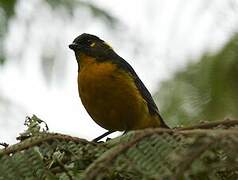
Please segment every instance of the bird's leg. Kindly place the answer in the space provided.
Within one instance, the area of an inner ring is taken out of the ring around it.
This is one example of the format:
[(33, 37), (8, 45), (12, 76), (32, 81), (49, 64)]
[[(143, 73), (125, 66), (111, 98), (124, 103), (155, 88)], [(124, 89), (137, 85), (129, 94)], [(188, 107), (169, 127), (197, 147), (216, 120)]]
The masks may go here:
[(108, 131), (103, 134), (92, 140), (93, 142), (97, 142), (108, 135), (116, 131), (109, 131), (111, 130)]

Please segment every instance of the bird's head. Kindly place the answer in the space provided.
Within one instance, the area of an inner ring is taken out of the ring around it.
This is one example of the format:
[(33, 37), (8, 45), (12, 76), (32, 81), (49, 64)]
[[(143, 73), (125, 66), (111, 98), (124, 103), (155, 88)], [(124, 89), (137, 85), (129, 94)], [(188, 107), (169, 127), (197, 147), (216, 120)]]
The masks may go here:
[(84, 33), (84, 34), (79, 35), (78, 37), (74, 39), (73, 43), (69, 45), (69, 48), (73, 50), (75, 53), (77, 61), (79, 62), (80, 58), (81, 53), (82, 54), (92, 57), (96, 59), (101, 59), (106, 58), (109, 54), (113, 52), (112, 48), (105, 42), (96, 36), (94, 35)]

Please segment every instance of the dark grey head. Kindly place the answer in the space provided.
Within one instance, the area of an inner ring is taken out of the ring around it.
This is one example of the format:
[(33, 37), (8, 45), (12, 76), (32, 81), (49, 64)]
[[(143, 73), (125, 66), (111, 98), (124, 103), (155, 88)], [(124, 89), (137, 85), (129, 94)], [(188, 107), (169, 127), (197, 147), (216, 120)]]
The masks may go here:
[(106, 43), (102, 40), (96, 36), (94, 35), (83, 33), (85, 34), (82, 34), (75, 39), (74, 39), (73, 43), (69, 45), (69, 48), (73, 50), (75, 53), (77, 58), (80, 53), (83, 53), (89, 56), (94, 57), (98, 59), (102, 59), (107, 57), (108, 55), (109, 54), (113, 52), (112, 48)]

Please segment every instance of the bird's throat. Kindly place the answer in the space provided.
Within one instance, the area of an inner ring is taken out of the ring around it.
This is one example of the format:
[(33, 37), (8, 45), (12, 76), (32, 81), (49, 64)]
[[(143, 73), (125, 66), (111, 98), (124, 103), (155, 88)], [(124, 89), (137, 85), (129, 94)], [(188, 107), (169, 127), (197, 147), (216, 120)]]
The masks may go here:
[(77, 60), (79, 68), (81, 69), (87, 66), (89, 66), (96, 63), (96, 59), (87, 55), (83, 53), (80, 53), (78, 57), (78, 60)]

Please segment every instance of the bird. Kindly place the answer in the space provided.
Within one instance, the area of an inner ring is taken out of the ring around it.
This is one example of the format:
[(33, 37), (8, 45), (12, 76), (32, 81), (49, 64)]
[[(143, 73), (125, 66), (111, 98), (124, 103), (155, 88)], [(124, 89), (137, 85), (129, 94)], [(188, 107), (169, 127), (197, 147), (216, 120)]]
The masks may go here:
[(78, 75), (77, 79), (79, 96), (84, 107), (93, 120), (100, 126), (109, 131), (93, 140), (97, 141), (111, 133), (117, 131), (122, 131), (127, 132), (132, 130), (136, 130), (148, 128), (154, 128), (158, 127), (163, 128), (169, 128), (163, 120), (155, 103), (149, 91), (140, 79), (135, 71), (129, 63), (116, 53), (108, 43), (96, 36), (91, 34), (83, 33), (74, 39), (68, 47), (74, 51), (78, 66)]

